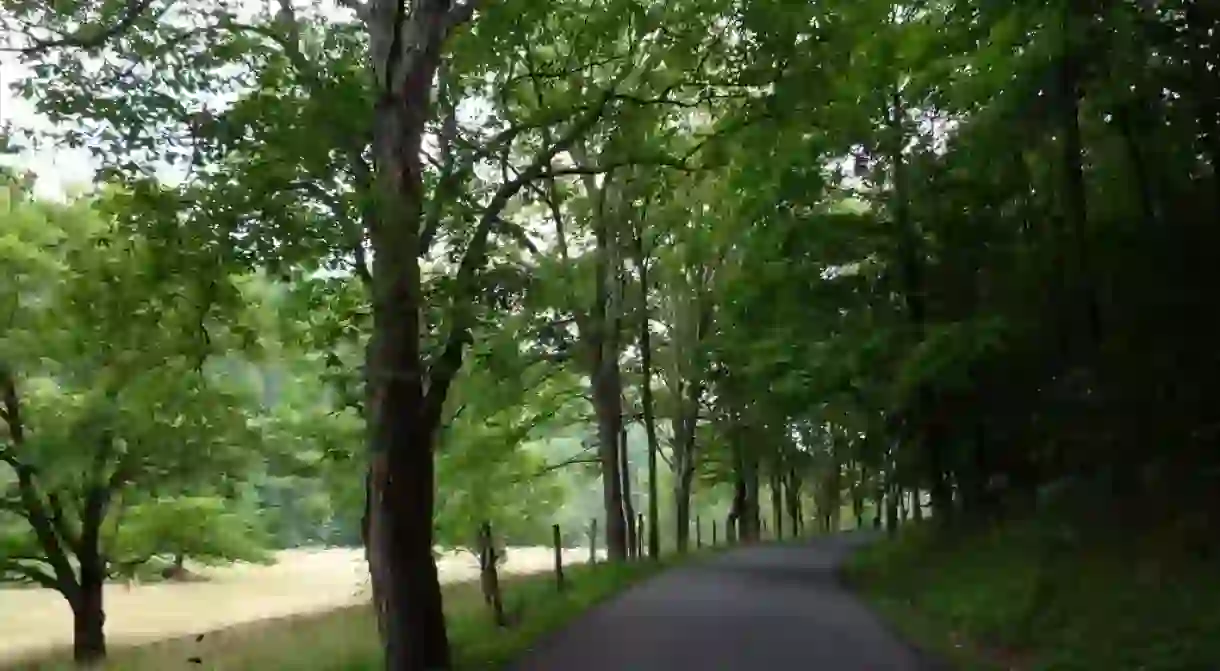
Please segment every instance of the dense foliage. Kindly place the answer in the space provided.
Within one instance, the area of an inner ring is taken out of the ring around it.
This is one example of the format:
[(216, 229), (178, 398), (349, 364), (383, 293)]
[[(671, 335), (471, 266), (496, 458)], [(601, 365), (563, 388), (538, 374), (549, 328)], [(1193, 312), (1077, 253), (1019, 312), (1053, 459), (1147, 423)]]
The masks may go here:
[[(1194, 548), (1216, 523), (1216, 338), (1201, 288), (1220, 213), (1220, 14), (1210, 2), (927, 0), (529, 2), (363, 1), (248, 7), (238, 2), (13, 2), (4, 12), (31, 72), (19, 87), (57, 125), (51, 140), (90, 148), (101, 167), (96, 194), (62, 205), (31, 202), (14, 184), (0, 233), (5, 319), (0, 352), (7, 430), (0, 452), (13, 471), (2, 510), (26, 521), (3, 568), (63, 591), (75, 607), (127, 547), (141, 555), (244, 556), (227, 524), (254, 524), (281, 542), (366, 542), (389, 669), (425, 669), (449, 665), (432, 546), (472, 546), (484, 520), (524, 543), (544, 542), (551, 521), (563, 520), (570, 543), (582, 537), (593, 504), (610, 557), (623, 560), (637, 545), (636, 513), (647, 512), (652, 554), (665, 542), (684, 550), (700, 510), (749, 540), (767, 518), (776, 530), (839, 529), (841, 513), (887, 528), (926, 511), (944, 528), (986, 524), (1071, 495), (1074, 514), (1100, 511), (1177, 530), (1170, 541)], [(130, 524), (156, 539), (119, 542), (107, 526), (156, 502), (209, 519), (187, 544), (145, 516)], [(219, 511), (278, 511), (224, 518)]]

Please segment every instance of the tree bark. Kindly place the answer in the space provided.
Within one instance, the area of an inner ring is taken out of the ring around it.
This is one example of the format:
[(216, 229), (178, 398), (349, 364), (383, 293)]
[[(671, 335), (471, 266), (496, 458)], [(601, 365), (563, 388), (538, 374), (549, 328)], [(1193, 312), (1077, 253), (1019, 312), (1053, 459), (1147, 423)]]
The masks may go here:
[[(599, 455), (602, 471), (606, 542), (608, 559), (612, 561), (627, 559), (631, 547), (630, 532), (631, 518), (625, 516), (624, 470), (622, 464), (625, 455), (620, 443), (623, 429), (619, 331), (621, 304), (616, 300), (620, 266), (614, 241), (604, 212), (606, 193), (611, 176), (607, 175), (600, 187), (590, 177), (586, 177), (586, 189), (596, 200), (598, 209), (594, 219), (595, 257), (595, 294), (591, 320), (593, 328), (588, 341), (592, 362), (592, 393), (599, 433)], [(584, 146), (578, 143), (572, 147), (578, 164), (588, 164), (588, 159)]]
[(627, 534), (628, 556), (633, 557), (638, 556), (639, 540), (639, 526), (636, 522), (636, 515), (632, 493), (632, 483), (626, 426), (620, 422), (618, 455), (619, 461), (619, 470), (622, 480), (622, 491), (621, 498), (624, 518), (627, 524)]
[(783, 522), (784, 518), (784, 511), (782, 485), (782, 478), (777, 474), (773, 474), (770, 479), (770, 487), (772, 514), (775, 533), (775, 538), (781, 541), (784, 537), (784, 526)]
[(693, 468), (684, 468), (677, 473), (674, 487), (675, 527), (675, 540), (677, 553), (684, 553), (688, 550), (691, 518), (691, 487), (693, 480)]
[[(373, 151), (377, 212), (366, 223), (373, 250), (372, 282), (373, 328), (366, 364), (370, 460), (368, 479), (367, 555), (387, 671), (428, 671), (451, 668), (439, 581), (433, 557), (434, 447), (446, 391), (460, 365), (467, 334), (464, 315), (457, 315), (443, 354), (429, 367), (421, 353), (423, 294), (420, 271), (424, 201), (422, 139), (431, 111), (431, 90), (446, 36), (454, 24), (450, 0), (371, 0), (366, 18), (377, 90), (373, 127)], [(461, 290), (470, 291), (469, 277), (481, 263), (486, 234), (476, 233), (458, 276)]]
[(732, 515), (735, 523), (735, 539), (740, 542), (758, 541), (760, 528), (759, 505), (759, 478), (757, 456), (754, 452), (741, 446), (739, 442), (740, 436), (734, 435), (734, 445), (736, 468), (735, 492)]
[(96, 566), (87, 570), (82, 566), (80, 583), (73, 592), (69, 601), (73, 614), (73, 659), (77, 665), (91, 667), (100, 663), (106, 656), (107, 651), (104, 631), (105, 618), (103, 598), (103, 587), (104, 577)]
[(887, 533), (891, 538), (897, 533), (900, 516), (899, 507), (900, 491), (895, 487), (891, 487), (885, 503), (886, 515), (886, 527)]
[(593, 397), (598, 426), (599, 444), (599, 459), (602, 471), (603, 489), (603, 504), (605, 519), (605, 537), (608, 561), (619, 561), (627, 558), (628, 546), (627, 525), (623, 510), (622, 478), (620, 474), (619, 425), (621, 421), (621, 402), (617, 362), (600, 368), (594, 376), (593, 385)]
[[(656, 429), (652, 383), (652, 359), (650, 329), (649, 288), (648, 260), (643, 247), (643, 234), (638, 234), (636, 240), (639, 265), (639, 273), (641, 300), (639, 334), (639, 346), (641, 355), (642, 380), (641, 385), (641, 402), (648, 449), (648, 555), (654, 559), (660, 558), (658, 484), (657, 478), (659, 443)], [(679, 521), (679, 528), (683, 528), (683, 524)]]
[(788, 515), (789, 515), (793, 536), (801, 536), (804, 532), (803, 516), (800, 499), (801, 481), (796, 472), (796, 468), (790, 468), (787, 477), (787, 484), (785, 488)]
[[(1094, 348), (1101, 337), (1100, 308), (1094, 282), (1090, 252), (1087, 196), (1083, 166), (1083, 143), (1079, 121), (1079, 110), (1081, 90), (1082, 60), (1077, 40), (1086, 32), (1091, 17), (1077, 16), (1076, 3), (1064, 3), (1063, 15), (1065, 40), (1058, 76), (1062, 133), (1063, 209), (1067, 238), (1073, 262), (1069, 274), (1069, 283), (1071, 300), (1067, 306), (1070, 314), (1066, 315), (1068, 327), (1073, 333), (1077, 331), (1077, 323), (1085, 337), (1084, 348)], [(1084, 316), (1083, 324), (1075, 315)]]

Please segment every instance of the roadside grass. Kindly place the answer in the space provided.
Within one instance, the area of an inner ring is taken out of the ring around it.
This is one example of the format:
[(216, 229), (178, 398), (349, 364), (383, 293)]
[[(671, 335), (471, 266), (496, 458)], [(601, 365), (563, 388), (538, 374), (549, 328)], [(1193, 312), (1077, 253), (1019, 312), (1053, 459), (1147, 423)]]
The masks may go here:
[[(355, 606), (318, 613), (276, 618), (209, 632), (200, 637), (190, 636), (127, 647), (113, 646), (104, 668), (119, 671), (168, 671), (195, 669), (222, 671), (296, 671), (304, 669), (324, 671), (362, 671), (380, 668), (381, 655), (373, 613), (369, 606)], [(520, 656), (540, 640), (595, 605), (669, 566), (707, 553), (697, 552), (684, 556), (663, 557), (660, 561), (584, 564), (565, 567), (566, 589), (558, 592), (553, 572), (500, 576), (506, 611), (518, 620), (513, 627), (495, 627), (476, 580), (443, 586), (450, 640), (456, 669), (492, 669), (501, 667)], [(69, 650), (13, 666), (13, 671), (54, 671), (72, 669)]]
[(847, 578), (904, 637), (960, 669), (1025, 671), (1047, 669), (1059, 671), (1199, 671), (1220, 669), (1220, 574), (1212, 562), (1171, 550), (1154, 535), (1132, 533), (1119, 544), (1068, 531), (1064, 525), (1025, 522), (950, 538), (932, 533), (930, 525), (910, 528), (894, 540), (880, 542), (860, 550), (847, 567)]

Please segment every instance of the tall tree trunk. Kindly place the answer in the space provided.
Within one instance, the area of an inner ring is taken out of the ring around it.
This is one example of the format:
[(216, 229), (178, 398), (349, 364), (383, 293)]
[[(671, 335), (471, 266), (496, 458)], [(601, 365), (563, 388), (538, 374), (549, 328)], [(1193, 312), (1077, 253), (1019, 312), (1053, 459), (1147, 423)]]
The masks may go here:
[[(642, 233), (636, 237), (639, 266), (641, 300), (639, 334), (639, 345), (641, 356), (642, 379), (641, 398), (644, 425), (646, 432), (648, 452), (647, 466), (648, 470), (648, 552), (651, 558), (657, 559), (660, 555), (658, 482), (658, 453), (660, 448), (656, 428), (652, 387), (652, 357), (650, 332), (649, 287), (648, 261), (643, 248)], [(689, 509), (686, 525), (689, 526)]]
[[(907, 172), (902, 151), (905, 144), (905, 132), (904, 123), (906, 111), (899, 93), (895, 91), (892, 95), (888, 120), (890, 135), (890, 160), (892, 169), (894, 222), (897, 230), (904, 297), (912, 341), (917, 344), (922, 341), (926, 329), (927, 308), (923, 272), (923, 254), (920, 233), (911, 216)], [(909, 424), (914, 430), (914, 438), (921, 447), (927, 476), (930, 482), (934, 505), (939, 521), (946, 523), (951, 519), (945, 468), (944, 441), (934, 414), (935, 395), (927, 383), (920, 383), (916, 393), (913, 407), (908, 409)]]
[(674, 486), (675, 534), (676, 551), (680, 553), (686, 552), (689, 547), (689, 541), (691, 518), (691, 491), (694, 473), (693, 468), (682, 468), (676, 475)]
[(899, 488), (891, 486), (885, 502), (886, 516), (886, 528), (888, 536), (893, 537), (897, 532), (900, 519), (900, 514), (899, 505), (901, 496)]
[(770, 480), (771, 505), (774, 528), (775, 538), (781, 541), (784, 537), (784, 511), (783, 498), (782, 479), (778, 472), (771, 475)]
[(617, 364), (613, 363), (598, 371), (593, 381), (593, 397), (597, 419), (599, 440), (599, 459), (601, 467), (603, 484), (603, 506), (605, 518), (605, 541), (608, 560), (615, 561), (627, 559), (628, 541), (627, 522), (624, 516), (624, 503), (620, 462), (620, 443), (621, 401)]
[(726, 539), (731, 543), (735, 543), (741, 540), (745, 532), (747, 514), (747, 487), (744, 474), (739, 466), (734, 473), (734, 493), (726, 523)]
[(680, 323), (694, 326), (684, 345), (686, 368), (675, 364), (675, 376), (679, 380), (670, 388), (678, 402), (678, 410), (671, 424), (674, 436), (673, 443), (674, 497), (676, 532), (675, 536), (678, 553), (685, 552), (689, 546), (691, 500), (697, 456), (697, 429), (700, 405), (704, 390), (703, 370), (701, 349), (705, 334), (709, 331), (712, 314), (709, 302), (703, 299), (703, 293), (697, 293), (689, 305), (693, 308), (690, 314), (683, 313)]
[(674, 468), (675, 472), (674, 497), (676, 532), (675, 536), (678, 553), (685, 552), (689, 545), (691, 499), (695, 470), (696, 448), (696, 431), (699, 401), (702, 395), (702, 383), (687, 381), (682, 389), (685, 393), (681, 401), (680, 412), (674, 423)]
[[(594, 219), (595, 265), (594, 305), (592, 320), (595, 329), (589, 340), (592, 357), (593, 400), (598, 421), (599, 451), (602, 472), (607, 554), (610, 561), (627, 559), (631, 546), (633, 519), (626, 511), (630, 504), (623, 486), (628, 475), (623, 465), (626, 453), (621, 444), (624, 424), (622, 414), (622, 380), (619, 360), (620, 350), (621, 297), (620, 264), (616, 246), (605, 210), (611, 175), (607, 174), (599, 187), (590, 175), (585, 177), (586, 189), (598, 204)], [(590, 160), (583, 143), (578, 142), (571, 148), (578, 164), (587, 165)]]
[[(1058, 75), (1062, 134), (1063, 214), (1072, 261), (1069, 273), (1070, 301), (1067, 306), (1068, 328), (1081, 331), (1087, 337), (1083, 347), (1091, 350), (1097, 343), (1101, 335), (1100, 310), (1090, 256), (1088, 210), (1083, 165), (1083, 144), (1079, 121), (1080, 85), (1082, 60), (1077, 40), (1087, 32), (1090, 17), (1078, 16), (1077, 2), (1064, 3), (1063, 15), (1065, 40)], [(1083, 325), (1075, 315), (1083, 315)]]
[(738, 523), (740, 540), (751, 542), (759, 540), (761, 522), (759, 500), (760, 485), (759, 480), (759, 468), (758, 457), (755, 451), (743, 448), (739, 448), (741, 455), (739, 463), (742, 470), (741, 478), (743, 493), (741, 512)]
[(801, 481), (795, 468), (789, 468), (785, 490), (787, 501), (787, 507), (793, 535), (800, 536), (804, 533), (804, 523), (801, 505)]
[(619, 462), (619, 470), (622, 480), (622, 493), (621, 498), (624, 518), (627, 524), (627, 535), (628, 555), (633, 557), (637, 555), (639, 546), (639, 531), (632, 492), (632, 483), (627, 430), (625, 424), (620, 427), (620, 437), (618, 454)]
[[(442, 355), (431, 367), (423, 361), (421, 312), (425, 305), (420, 274), (424, 194), (421, 158), (422, 140), (430, 110), (431, 87), (440, 63), (446, 33), (454, 24), (449, 0), (403, 3), (397, 0), (372, 0), (366, 13), (377, 92), (372, 132), (377, 212), (366, 221), (372, 248), (373, 329), (366, 364), (370, 460), (368, 479), (367, 555), (387, 671), (430, 671), (450, 668), (450, 654), (437, 572), (433, 557), (434, 445), (446, 391), (459, 366), (468, 332), (456, 325)], [(458, 277), (464, 291), (481, 261), (484, 242), (477, 231)]]

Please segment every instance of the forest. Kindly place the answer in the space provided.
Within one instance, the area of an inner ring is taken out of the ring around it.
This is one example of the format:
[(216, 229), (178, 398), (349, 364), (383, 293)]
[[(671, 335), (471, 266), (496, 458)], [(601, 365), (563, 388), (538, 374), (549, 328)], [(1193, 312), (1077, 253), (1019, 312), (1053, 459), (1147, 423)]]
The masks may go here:
[[(504, 546), (548, 546), (556, 523), (568, 548), (598, 543), (611, 563), (696, 549), (714, 524), (732, 542), (861, 528), (886, 529), (893, 538), (868, 550), (852, 571), (881, 604), (924, 590), (923, 613), (992, 649), (1072, 647), (1056, 608), (1115, 590), (1069, 595), (1052, 567), (1094, 554), (1117, 562), (1109, 579), (1199, 592), (1220, 525), (1219, 321), (1208, 327), (1206, 278), (1220, 231), (1220, 5), (1202, 0), (732, 0), (70, 0), (4, 0), (5, 57), (23, 68), (13, 90), (50, 123), (4, 128), (5, 184), (0, 201), (0, 579), (58, 591), (71, 607), (77, 661), (106, 657), (104, 583), (125, 576), (172, 576), (190, 562), (268, 562), (272, 550), (312, 545), (365, 547), (383, 669), (418, 671), (455, 667), (436, 561), (438, 548), (481, 551), (486, 523)], [(38, 193), (21, 157), (50, 148), (88, 150), (94, 182), (58, 197)], [(1066, 668), (1201, 669), (1218, 649), (1185, 643)], [(1220, 611), (1215, 599), (1174, 605), (1172, 640)], [(954, 563), (1006, 558), (986, 575)], [(959, 594), (1003, 574), (1010, 582)]]

